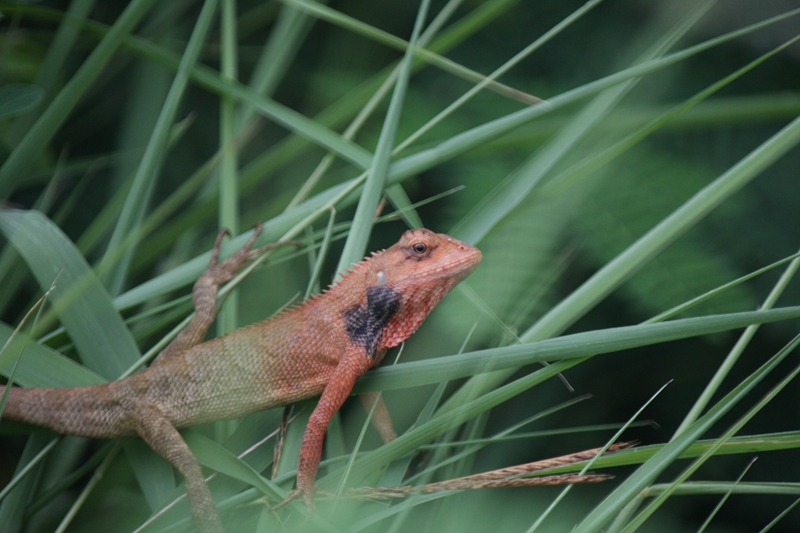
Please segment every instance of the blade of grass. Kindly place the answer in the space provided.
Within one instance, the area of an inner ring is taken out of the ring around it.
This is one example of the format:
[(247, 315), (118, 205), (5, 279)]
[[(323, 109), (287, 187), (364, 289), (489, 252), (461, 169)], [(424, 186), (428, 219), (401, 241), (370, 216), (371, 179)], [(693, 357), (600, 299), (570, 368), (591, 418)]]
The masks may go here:
[(309, 298), (313, 292), (318, 292), (317, 286), (321, 275), (323, 265), (328, 253), (329, 246), (332, 238), (336, 213), (335, 209), (331, 208), (329, 220), (323, 237), (320, 246), (317, 259), (313, 267), (304, 298)]
[[(716, 451), (716, 455), (750, 454), (771, 451), (800, 448), (800, 433), (795, 431), (779, 433), (758, 434), (732, 438), (726, 442)], [(670, 443), (664, 443), (652, 445), (641, 446), (620, 452), (611, 456), (598, 458), (594, 465), (597, 469), (642, 464), (652, 458)], [(717, 439), (697, 440), (677, 457), (681, 459), (694, 458), (702, 456), (715, 445)], [(579, 471), (585, 463), (577, 463), (569, 465), (550, 469), (544, 472), (549, 475)], [(654, 485), (646, 490), (652, 490), (658, 485)]]
[[(342, 134), (343, 138), (352, 139), (368, 119), (375, 111), (380, 103), (391, 88), (396, 83), (404, 61), (401, 61), (392, 69), (390, 73), (376, 89), (367, 102), (361, 109)], [(306, 181), (286, 207), (287, 211), (306, 200), (309, 192), (329, 169), (335, 160), (335, 153), (329, 152), (321, 161)], [(449, 0), (439, 13), (416, 41), (419, 46), (423, 46), (431, 40), (446, 22), (456, 7), (460, 4), (463, 0)], [(387, 195), (398, 195), (394, 187), (400, 184), (396, 184), (387, 189)], [(413, 222), (413, 210), (411, 215), (403, 215)], [(416, 64), (412, 59), (412, 70)], [(422, 227), (421, 220), (416, 227)], [(396, 150), (392, 150), (392, 155), (396, 154)]]
[(717, 92), (797, 41), (800, 36), (791, 39), (759, 57), (732, 73), (699, 92), (681, 104), (658, 116), (645, 125), (611, 146), (592, 155), (566, 169), (543, 185), (541, 189), (541, 197), (545, 198), (563, 190), (605, 165), (609, 163), (646, 138), (651, 134), (662, 129)]
[[(222, 96), (220, 104), (219, 144), (222, 155), (219, 171), (219, 228), (227, 228), (233, 236), (238, 234), (240, 225), (238, 175), (238, 152), (234, 142), (236, 135), (235, 112), (234, 100), (229, 96)], [(238, 78), (238, 49), (236, 0), (222, 0), (221, 7), (221, 74), (227, 79), (235, 82)], [(238, 291), (234, 291), (228, 296), (226, 305), (220, 309), (217, 319), (217, 333), (222, 336), (238, 327)], [(228, 150), (223, 149), (230, 144), (232, 148)]]
[[(283, 5), (268, 39), (257, 62), (248, 85), (260, 94), (271, 97), (280, 82), (308, 32), (315, 19), (304, 12), (290, 5)], [(250, 106), (244, 105), (238, 112), (236, 118), (237, 129), (241, 129), (251, 122), (255, 113), (254, 109)]]
[[(608, 440), (604, 446), (594, 457), (587, 461), (585, 466), (580, 470), (580, 474), (584, 474), (595, 464), (597, 459), (605, 454), (609, 447), (619, 440), (624, 432), (628, 429), (641, 414), (671, 382), (669, 382), (664, 385), (644, 403), (612, 437)], [(572, 489), (573, 485), (567, 485), (551, 503), (548, 507), (537, 519), (525, 533), (533, 533)]]
[[(419, 448), (422, 450), (434, 449), (442, 447), (456, 447), (469, 446), (475, 444), (489, 444), (495, 442), (501, 442), (532, 439), (549, 436), (576, 434), (584, 434), (590, 432), (598, 432), (618, 429), (624, 425), (619, 423), (610, 423), (608, 424), (600, 424), (551, 429), (518, 433), (511, 435), (494, 438), (484, 438), (454, 441), (449, 443), (443, 444), (436, 443), (424, 445)], [(659, 427), (654, 422), (645, 420), (640, 422), (634, 422), (628, 427)]]
[(799, 14), (798, 9), (723, 35), (674, 53), (623, 70), (548, 99), (546, 103), (535, 105), (481, 125), (454, 136), (432, 148), (427, 149), (397, 161), (390, 167), (389, 180), (390, 184), (423, 171), (441, 162), (449, 160), (489, 141), (499, 137), (522, 125), (630, 79), (643, 76), (663, 69), (723, 43)]
[(737, 479), (730, 487), (730, 490), (726, 492), (698, 530), (698, 533), (703, 533), (722, 507), (739, 484), (750, 468), (757, 459), (755, 456), (746, 466)]
[(397, 146), (395, 151), (399, 152), (415, 142), (423, 135), (470, 100), (487, 86), (491, 82), (501, 76), (525, 58), (540, 48), (601, 2), (603, 0), (589, 0), (582, 6), (560, 22), (495, 70), (439, 113)]
[[(15, 382), (15, 374), (21, 360), (23, 359), (24, 351), (26, 344), (23, 344), (18, 351), (14, 351), (8, 350), (8, 356), (3, 357), (3, 355), (18, 335), (33, 312), (37, 312), (33, 324), (32, 329), (36, 327), (36, 323), (41, 313), (41, 307), (54, 288), (54, 284), (51, 287), (26, 314), (12, 334), (5, 342), (0, 350), (0, 357), (14, 359), (13, 365), (8, 375), (8, 379), (0, 402), (0, 419), (2, 419), (2, 414), (12, 387)], [(17, 357), (13, 357), (14, 353), (18, 353)]]
[(500, 442), (507, 439), (509, 434), (526, 425), (559, 412), (591, 398), (591, 395), (587, 394), (548, 408), (487, 438), (483, 439), (472, 439), (439, 443), (432, 445), (422, 446), (421, 449), (434, 449), (443, 447), (470, 446), (443, 460), (437, 461), (431, 461), (433, 465), (407, 478), (404, 483), (409, 485), (414, 484), (424, 484), (428, 482), (432, 473), (467, 456), (473, 456), (487, 445)]
[[(36, 487), (37, 479), (41, 472), (41, 459), (48, 452), (54, 448), (56, 443), (51, 435), (35, 433), (28, 439), (16, 469), (13, 474), (20, 479), (15, 488), (9, 492), (0, 505), (0, 521), (5, 531), (17, 533), (22, 530), (24, 510)], [(33, 462), (35, 466), (28, 468), (28, 464)]]
[[(38, 104), (36, 110), (21, 117), (14, 121), (9, 134), (9, 138), (17, 142), (31, 126), (36, 119), (40, 116), (43, 105), (49, 102), (52, 97), (62, 67), (67, 57), (72, 50), (79, 33), (79, 29), (65, 21), (62, 21), (49, 47), (39, 70), (36, 75), (33, 83), (43, 89), (44, 95), (43, 101)], [(96, 0), (72, 0), (66, 12), (78, 18), (86, 18), (94, 5)]]
[(781, 519), (800, 503), (800, 499), (797, 499), (789, 506), (777, 516), (758, 533), (766, 533), (771, 530), (774, 525), (778, 523)]
[[(22, 386), (33, 387), (71, 387), (95, 385), (107, 382), (105, 379), (81, 365), (46, 346), (31, 341), (27, 344), (26, 357), (21, 360), (17, 368), (15, 381)], [(0, 373), (8, 377), (14, 362), (4, 355), (0, 360)], [(4, 324), (0, 323), (0, 342), (5, 342), (13, 334), (13, 329)], [(12, 345), (23, 341), (23, 335), (19, 335)]]
[[(639, 78), (632, 78), (599, 94), (577, 114), (550, 140), (479, 202), (449, 233), (455, 237), (466, 242), (476, 244), (517, 206), (527, 198), (531, 191), (558, 162), (638, 83)], [(715, 1), (711, 0), (700, 3), (669, 32), (640, 57), (634, 61), (634, 65), (660, 57), (680, 38), (688, 32), (710, 8)]]
[(772, 269), (794, 260), (800, 257), (800, 252), (794, 254), (759, 269), (700, 295), (684, 303), (674, 307), (644, 322), (647, 323), (653, 323), (667, 320), (689, 309), (695, 305), (705, 301), (719, 294), (732, 287), (772, 270)]
[(120, 448), (119, 441), (112, 448), (97, 468), (87, 484), (82, 491), (65, 516), (59, 524), (54, 533), (63, 533), (72, 521), (77, 513), (83, 505), (91, 492), (100, 481), (104, 475)]
[[(225, 80), (218, 71), (199, 63), (192, 69), (192, 79), (199, 85), (219, 95), (227, 94), (246, 104), (253, 106), (258, 113), (322, 147), (335, 152), (358, 168), (365, 169), (370, 165), (371, 155), (367, 150), (352, 142), (344, 140), (334, 132), (320, 123), (305, 116), (260, 94), (244, 84)], [(80, 26), (98, 35), (106, 35), (109, 30), (102, 24), (69, 16), (57, 11), (36, 6), (9, 6), (9, 12), (20, 13), (36, 16), (48, 20), (64, 20)], [(127, 37), (124, 41), (132, 50), (174, 70), (178, 69), (181, 60), (177, 55), (158, 46), (147, 40), (135, 37)]]

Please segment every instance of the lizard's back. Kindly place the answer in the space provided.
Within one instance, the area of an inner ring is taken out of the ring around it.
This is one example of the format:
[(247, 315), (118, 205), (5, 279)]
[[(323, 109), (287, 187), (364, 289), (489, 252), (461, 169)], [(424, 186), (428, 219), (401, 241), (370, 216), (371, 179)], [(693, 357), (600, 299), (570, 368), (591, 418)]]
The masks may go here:
[(206, 422), (239, 417), (249, 413), (320, 395), (342, 355), (344, 348), (334, 323), (327, 328), (324, 321), (317, 320), (312, 306), (306, 305), (288, 311), (271, 319), (248, 326), (201, 344), (170, 360), (155, 364), (146, 371), (112, 384), (113, 394), (121, 398), (129, 395), (160, 407), (165, 416), (178, 428)]
[(326, 300), (318, 298), (272, 318), (237, 330), (227, 335), (205, 342), (129, 377), (103, 385), (73, 388), (12, 388), (3, 417), (52, 428), (60, 433), (96, 438), (112, 438), (137, 435), (137, 429), (131, 421), (130, 411), (142, 405), (156, 408), (176, 427), (185, 427), (206, 422), (239, 417), (250, 413), (320, 395), (344, 351), (335, 313), (322, 311)]

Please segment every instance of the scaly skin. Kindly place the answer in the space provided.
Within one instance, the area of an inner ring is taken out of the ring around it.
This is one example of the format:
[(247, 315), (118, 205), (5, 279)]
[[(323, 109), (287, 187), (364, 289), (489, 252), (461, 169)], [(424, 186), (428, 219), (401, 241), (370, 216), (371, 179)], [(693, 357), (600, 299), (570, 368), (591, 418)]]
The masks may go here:
[[(249, 250), (261, 229), (257, 228), (251, 241), (240, 251), (217, 265), (218, 250), (224, 231), (219, 234), (210, 266), (196, 282), (193, 292), (196, 317), (145, 371), (109, 384), (71, 389), (12, 388), (3, 417), (48, 427), (64, 434), (96, 438), (139, 436), (177, 468), (185, 478), (194, 523), (202, 533), (224, 532), (199, 464), (176, 428), (227, 419), (321, 395), (320, 401), (311, 415), (301, 444), (297, 482), (298, 491), (310, 506), (327, 424), (349, 395), (356, 380), (369, 369), (378, 365), (387, 349), (396, 346), (411, 335), (446, 294), (473, 271), (482, 258), (479, 250), (445, 235), (422, 229), (406, 231), (397, 244), (358, 263), (343, 279), (315, 297), (272, 318), (201, 344), (214, 318), (217, 289), (260, 250)], [(385, 441), (395, 437), (383, 403), (379, 401), (376, 425)]]

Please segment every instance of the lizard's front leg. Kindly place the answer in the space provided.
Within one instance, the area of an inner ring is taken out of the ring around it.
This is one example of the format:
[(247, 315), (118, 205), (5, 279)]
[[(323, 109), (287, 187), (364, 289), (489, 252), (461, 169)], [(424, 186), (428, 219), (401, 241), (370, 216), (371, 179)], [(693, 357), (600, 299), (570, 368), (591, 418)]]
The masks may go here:
[(368, 392), (360, 395), (359, 397), (364, 407), (368, 413), (373, 408), (373, 404), (377, 403), (374, 409), (371, 420), (372, 424), (379, 433), (384, 443), (388, 443), (397, 438), (397, 434), (394, 430), (390, 415), (382, 397), (378, 392)]
[(248, 263), (255, 256), (273, 248), (290, 244), (299, 245), (295, 240), (269, 244), (253, 250), (252, 246), (262, 231), (262, 226), (259, 222), (255, 227), (252, 235), (245, 245), (233, 255), (218, 264), (218, 259), (222, 241), (228, 230), (224, 228), (218, 233), (209, 265), (194, 285), (192, 294), (195, 311), (195, 315), (189, 325), (181, 331), (178, 335), (157, 357), (152, 364), (158, 364), (177, 356), (203, 341), (208, 330), (216, 316), (216, 307), (218, 290), (221, 285), (231, 280), (240, 269)]
[(356, 380), (370, 368), (372, 362), (370, 357), (362, 352), (346, 356), (338, 365), (324, 390), (316, 407), (310, 417), (301, 444), (298, 463), (297, 486), (298, 492), (303, 495), (306, 505), (310, 510), (314, 505), (314, 484), (321, 457), (324, 438), (328, 425), (335, 412), (339, 410), (350, 394)]

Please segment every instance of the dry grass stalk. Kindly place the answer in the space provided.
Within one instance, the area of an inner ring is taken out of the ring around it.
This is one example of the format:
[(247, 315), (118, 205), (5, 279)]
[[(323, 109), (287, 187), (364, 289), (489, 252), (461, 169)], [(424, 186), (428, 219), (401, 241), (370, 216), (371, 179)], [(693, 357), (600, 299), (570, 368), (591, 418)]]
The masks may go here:
[[(427, 494), (455, 490), (472, 490), (488, 488), (522, 487), (601, 482), (614, 477), (602, 474), (567, 474), (531, 477), (520, 477), (538, 471), (576, 463), (594, 458), (603, 448), (596, 448), (571, 454), (449, 480), (418, 486), (386, 487), (359, 487), (348, 490), (347, 497), (374, 499), (378, 500), (407, 497), (412, 494)], [(622, 442), (611, 445), (605, 454), (610, 454), (629, 447), (635, 443)], [(326, 493), (318, 492), (319, 496), (326, 496)]]

